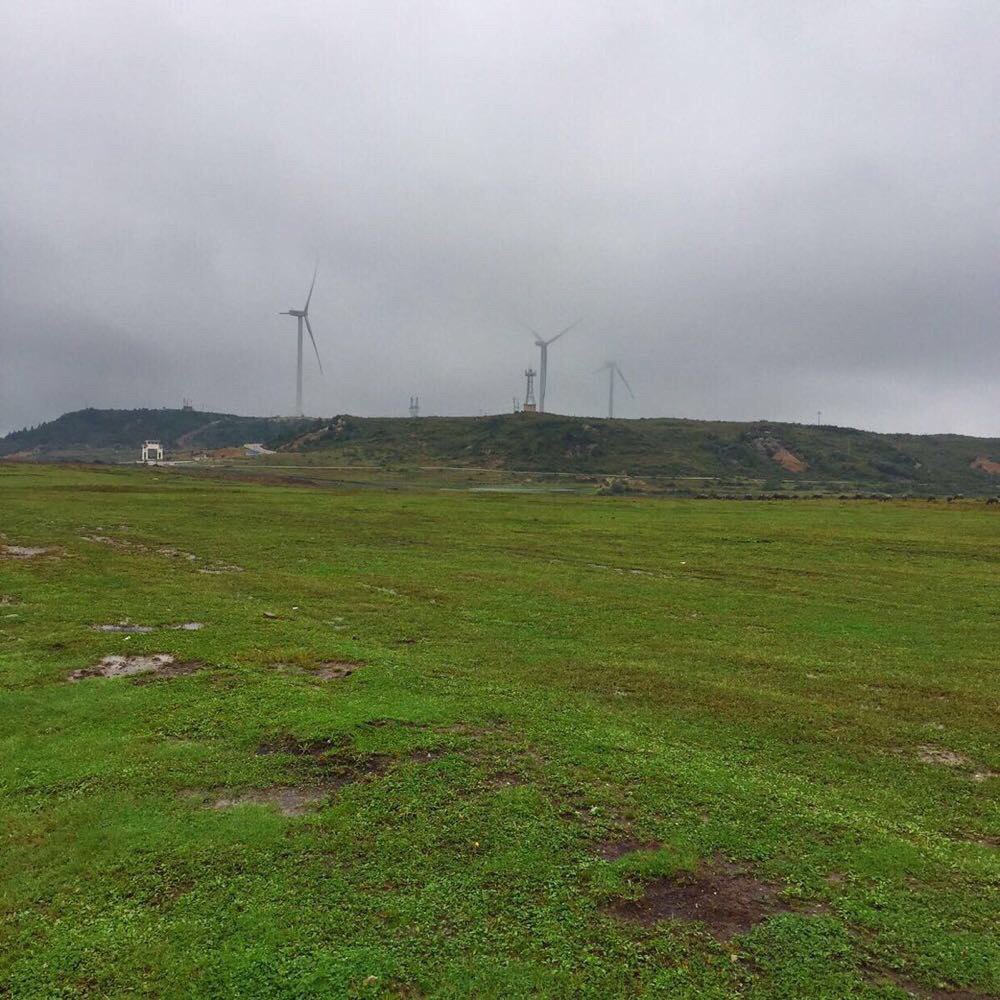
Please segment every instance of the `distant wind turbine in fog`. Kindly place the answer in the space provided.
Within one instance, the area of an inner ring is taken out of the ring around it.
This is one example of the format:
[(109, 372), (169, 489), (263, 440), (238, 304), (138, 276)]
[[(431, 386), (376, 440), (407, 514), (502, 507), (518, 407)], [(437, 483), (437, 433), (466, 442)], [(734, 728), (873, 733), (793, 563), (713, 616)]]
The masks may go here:
[(278, 314), (297, 317), (297, 372), (296, 415), (300, 416), (304, 415), (303, 406), (303, 322), (308, 332), (316, 355), (320, 373), (323, 373), (322, 365), (309, 319), (308, 311), (315, 284), (318, 265), (316, 267), (304, 307), (300, 310), (291, 309)]
[(547, 373), (547, 347), (582, 322), (582, 317), (568, 326), (555, 335), (546, 340), (537, 331), (530, 327), (526, 327), (535, 337), (535, 343), (540, 349), (538, 408), (538, 412), (545, 412)]
[(608, 361), (593, 373), (595, 374), (605, 370), (609, 372), (608, 418), (611, 419), (614, 415), (614, 400), (615, 378), (617, 374), (633, 399), (635, 397), (617, 362), (613, 361)]

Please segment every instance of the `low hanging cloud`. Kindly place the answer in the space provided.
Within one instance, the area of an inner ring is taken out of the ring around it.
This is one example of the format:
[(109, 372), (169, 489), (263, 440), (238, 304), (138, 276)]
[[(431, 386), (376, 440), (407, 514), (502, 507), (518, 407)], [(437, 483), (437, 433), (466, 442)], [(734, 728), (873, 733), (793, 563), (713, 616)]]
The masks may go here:
[(554, 333), (580, 316), (585, 321), (550, 349), (549, 409), (598, 416), (605, 407), (604, 361), (616, 359), (637, 393), (618, 402), (622, 416), (813, 420), (890, 430), (997, 433), (996, 373), (1000, 363), (1000, 216), (996, 213), (999, 7), (987, 2), (664, 4), (659, 2), (506, 4), (347, 2), (148, 4), (104, 0), (99, 4), (8, 4), (0, 13), (6, 52), (0, 68), (0, 172), (0, 429), (8, 430), (84, 406), (176, 405), (189, 396), (199, 408), (263, 414), (290, 412), (294, 404), (295, 322), (278, 311), (302, 306), (316, 259), (320, 269), (311, 313), (327, 375), (307, 358), (306, 407), (310, 413), (404, 414), (410, 394), (431, 414), (508, 410), (537, 354), (525, 325)]

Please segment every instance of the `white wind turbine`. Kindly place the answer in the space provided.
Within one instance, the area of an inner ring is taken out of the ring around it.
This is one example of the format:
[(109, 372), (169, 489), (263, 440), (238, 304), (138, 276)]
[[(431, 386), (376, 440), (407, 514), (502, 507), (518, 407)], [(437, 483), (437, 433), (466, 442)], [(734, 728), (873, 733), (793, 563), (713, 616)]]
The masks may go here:
[(304, 307), (300, 310), (291, 309), (278, 314), (297, 317), (297, 380), (296, 403), (296, 415), (303, 417), (303, 322), (308, 332), (316, 355), (320, 373), (323, 373), (322, 365), (317, 346), (309, 320), (308, 310), (316, 279), (317, 268), (314, 268), (314, 274)]
[(538, 412), (545, 412), (545, 406), (547, 375), (547, 347), (582, 322), (582, 317), (568, 326), (555, 335), (546, 340), (537, 331), (530, 327), (526, 328), (534, 335), (536, 344), (540, 349), (538, 408)]
[(607, 370), (609, 374), (608, 419), (612, 419), (614, 415), (614, 399), (615, 375), (619, 377), (633, 399), (635, 397), (617, 362), (613, 361), (606, 361), (599, 369), (595, 370), (594, 374)]

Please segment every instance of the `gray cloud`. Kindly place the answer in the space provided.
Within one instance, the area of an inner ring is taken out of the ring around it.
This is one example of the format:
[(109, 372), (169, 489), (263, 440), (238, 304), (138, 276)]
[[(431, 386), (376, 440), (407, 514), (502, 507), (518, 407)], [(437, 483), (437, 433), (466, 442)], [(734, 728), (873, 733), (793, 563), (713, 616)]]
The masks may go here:
[(275, 314), (303, 299), (316, 256), (322, 261), (313, 310), (328, 377), (309, 370), (306, 392), (310, 412), (403, 413), (410, 393), (420, 393), (426, 412), (469, 413), (507, 409), (536, 355), (521, 323), (555, 331), (582, 314), (586, 322), (551, 349), (550, 409), (598, 415), (604, 406), (604, 380), (593, 372), (608, 356), (618, 357), (639, 398), (621, 401), (621, 415), (812, 419), (884, 429), (997, 434), (995, 374), (1000, 360), (1000, 218), (997, 213), (1000, 8), (991, 2), (782, 3), (339, 3), (67, 3), (4, 6), (0, 18), (6, 51), (0, 71), (0, 428), (9, 429), (85, 405), (172, 405), (189, 395), (199, 407), (250, 413), (288, 412), (294, 398), (294, 323)]

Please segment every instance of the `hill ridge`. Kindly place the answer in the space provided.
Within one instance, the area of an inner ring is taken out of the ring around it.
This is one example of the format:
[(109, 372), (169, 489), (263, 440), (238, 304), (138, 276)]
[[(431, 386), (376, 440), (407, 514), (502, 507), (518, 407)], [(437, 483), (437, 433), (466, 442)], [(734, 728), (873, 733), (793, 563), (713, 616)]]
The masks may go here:
[(258, 440), (281, 454), (296, 454), (313, 463), (322, 460), (390, 465), (450, 464), (555, 472), (742, 480), (849, 483), (883, 486), (893, 491), (963, 491), (979, 495), (994, 494), (1000, 487), (1000, 439), (951, 434), (890, 434), (829, 425), (822, 426), (766, 421), (708, 421), (679, 418), (604, 419), (548, 414), (504, 414), (476, 417), (357, 417), (345, 413), (329, 418), (257, 417), (191, 410), (165, 409), (105, 410), (90, 408), (64, 414), (56, 420), (0, 437), (0, 457), (42, 460), (127, 461), (137, 458), (142, 439), (160, 439), (169, 452), (194, 452), (237, 447)]

